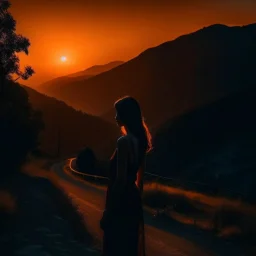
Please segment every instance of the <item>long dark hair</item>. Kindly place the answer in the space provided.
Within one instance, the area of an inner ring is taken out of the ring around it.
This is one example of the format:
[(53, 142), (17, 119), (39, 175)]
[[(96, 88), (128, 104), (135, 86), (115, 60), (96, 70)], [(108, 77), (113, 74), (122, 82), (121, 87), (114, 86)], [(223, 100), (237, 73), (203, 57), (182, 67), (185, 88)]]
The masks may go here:
[(125, 130), (127, 129), (138, 139), (139, 143), (140, 152), (143, 156), (147, 153), (152, 149), (152, 138), (148, 128), (142, 114), (140, 106), (137, 100), (132, 97), (128, 96), (122, 98), (115, 102), (115, 108), (118, 115), (118, 117), (123, 125), (121, 128), (121, 130), (124, 135), (129, 131)]

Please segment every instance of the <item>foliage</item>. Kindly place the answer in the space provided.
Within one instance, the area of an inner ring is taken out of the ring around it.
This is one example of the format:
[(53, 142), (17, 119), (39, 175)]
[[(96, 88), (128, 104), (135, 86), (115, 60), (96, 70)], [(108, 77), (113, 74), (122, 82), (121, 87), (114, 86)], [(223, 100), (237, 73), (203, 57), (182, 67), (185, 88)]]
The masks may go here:
[(27, 154), (37, 148), (38, 142), (38, 135), (43, 126), (40, 113), (33, 110), (30, 106), (28, 96), (25, 90), (17, 84), (11, 81), (13, 75), (18, 75), (17, 79), (21, 78), (27, 80), (35, 71), (29, 66), (25, 67), (24, 71), (20, 71), (20, 63), (17, 54), (23, 52), (27, 55), (30, 44), (28, 39), (16, 33), (16, 22), (9, 11), (11, 5), (9, 1), (1, 1), (0, 4), (0, 91), (1, 95), (0, 108), (0, 118), (1, 122), (0, 131), (0, 150), (1, 172), (1, 176), (4, 177), (18, 169), (22, 163), (26, 160)]
[(11, 5), (9, 1), (2, 1), (0, 4), (0, 73), (1, 83), (4, 84), (5, 79), (11, 79), (12, 75), (17, 75), (18, 77), (15, 81), (21, 78), (26, 80), (35, 73), (31, 66), (27, 66), (25, 67), (24, 71), (21, 71), (20, 66), (20, 62), (19, 58), (16, 54), (23, 52), (28, 55), (28, 49), (30, 45), (30, 41), (25, 37), (21, 35), (16, 33), (16, 22), (13, 17), (9, 11)]

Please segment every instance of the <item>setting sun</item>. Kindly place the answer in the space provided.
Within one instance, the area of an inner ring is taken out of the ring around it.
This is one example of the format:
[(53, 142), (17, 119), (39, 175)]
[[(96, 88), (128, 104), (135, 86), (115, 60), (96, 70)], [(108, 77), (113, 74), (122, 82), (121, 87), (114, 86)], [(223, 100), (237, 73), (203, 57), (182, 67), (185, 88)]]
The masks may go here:
[(63, 62), (66, 62), (67, 61), (67, 57), (65, 56), (63, 56), (59, 59)]

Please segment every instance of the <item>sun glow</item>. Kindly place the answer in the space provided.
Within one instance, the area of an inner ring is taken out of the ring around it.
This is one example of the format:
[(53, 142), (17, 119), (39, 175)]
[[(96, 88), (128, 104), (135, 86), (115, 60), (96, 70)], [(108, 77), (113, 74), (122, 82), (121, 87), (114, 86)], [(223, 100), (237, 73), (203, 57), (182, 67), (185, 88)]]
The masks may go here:
[(60, 58), (61, 62), (66, 62), (67, 61), (67, 57), (65, 56), (63, 56)]

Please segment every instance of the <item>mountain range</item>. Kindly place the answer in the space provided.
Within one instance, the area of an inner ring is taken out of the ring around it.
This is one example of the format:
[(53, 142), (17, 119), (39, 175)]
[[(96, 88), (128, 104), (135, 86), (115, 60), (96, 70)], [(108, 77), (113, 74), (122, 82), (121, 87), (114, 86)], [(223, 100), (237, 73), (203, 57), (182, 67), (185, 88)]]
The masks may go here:
[(234, 92), (255, 85), (256, 53), (255, 49), (256, 39), (256, 24), (232, 27), (220, 24), (216, 24), (201, 29), (190, 34), (184, 35), (172, 41), (164, 43), (156, 47), (148, 49), (133, 59), (108, 71), (84, 80), (67, 82), (64, 87), (61, 81), (57, 86), (45, 88), (44, 93), (53, 96), (66, 102), (73, 107), (109, 120), (113, 120), (114, 113), (113, 104), (119, 97), (130, 95), (138, 99), (142, 106), (143, 112), (150, 127), (157, 127), (169, 119), (186, 113), (200, 106), (213, 102)]
[(48, 155), (55, 157), (59, 152), (59, 156), (64, 157), (69, 157), (76, 154), (80, 150), (87, 146), (93, 149), (98, 159), (106, 159), (110, 157), (114, 149), (114, 145), (113, 141), (115, 141), (119, 133), (117, 127), (95, 116), (89, 115), (76, 110), (65, 103), (54, 98), (42, 94), (28, 87), (23, 86), (28, 94), (30, 103), (34, 109), (41, 112), (44, 125), (44, 129), (40, 137), (40, 150)]
[(125, 62), (121, 61), (112, 61), (112, 62), (102, 65), (95, 65), (89, 68), (79, 72), (66, 76), (69, 77), (80, 77), (85, 76), (90, 77), (95, 76), (102, 73), (110, 70), (114, 68), (123, 64)]
[(92, 77), (108, 71), (124, 63), (125, 62), (119, 61), (115, 61), (102, 65), (95, 65), (87, 69), (71, 74), (53, 79), (40, 85), (34, 87), (34, 90), (35, 89), (40, 92), (54, 97), (62, 91), (65, 86), (68, 86), (77, 82), (83, 81)]
[[(111, 143), (105, 143), (111, 147), (118, 133), (110, 123), (114, 115), (113, 103), (116, 99), (125, 95), (135, 96), (141, 103), (146, 119), (155, 135), (153, 143), (154, 149), (148, 157), (147, 164), (147, 171), (180, 180), (193, 182), (185, 185), (186, 189), (196, 183), (191, 189), (199, 190), (207, 188), (198, 184), (207, 184), (222, 191), (229, 191), (254, 198), (256, 185), (255, 180), (256, 124), (254, 117), (256, 86), (255, 74), (256, 66), (256, 24), (232, 27), (216, 24), (199, 30), (193, 33), (179, 37), (175, 40), (147, 50), (135, 58), (110, 70), (84, 80), (69, 82), (64, 85), (59, 83), (61, 90), (57, 90), (55, 85), (49, 91), (44, 91), (69, 103), (74, 107), (101, 117), (101, 119), (77, 111), (54, 99), (57, 105), (61, 104), (74, 113), (79, 113), (79, 118), (69, 117), (73, 124), (80, 126), (80, 119), (85, 120), (81, 130), (85, 131), (90, 123), (92, 129), (84, 134), (95, 137), (95, 130), (102, 124), (103, 128), (99, 134), (106, 134), (95, 141), (95, 138), (85, 138), (84, 141), (94, 140), (89, 143), (101, 153), (105, 151), (110, 153), (113, 149), (109, 150), (95, 147), (105, 140), (109, 132)], [(69, 138), (73, 136), (79, 141), (77, 126), (69, 129), (65, 136)], [(55, 118), (47, 117), (47, 123), (54, 121), (56, 127), (56, 116), (63, 111), (57, 108)], [(34, 105), (39, 104), (35, 96), (36, 92), (31, 90), (30, 95), (34, 95)], [(65, 126), (67, 121), (65, 113), (61, 127)], [(36, 106), (46, 112), (47, 106)], [(56, 107), (49, 107), (48, 112)], [(56, 138), (56, 131), (52, 139)], [(71, 139), (66, 143), (73, 143)], [(44, 97), (49, 98), (40, 94), (40, 98)]]

